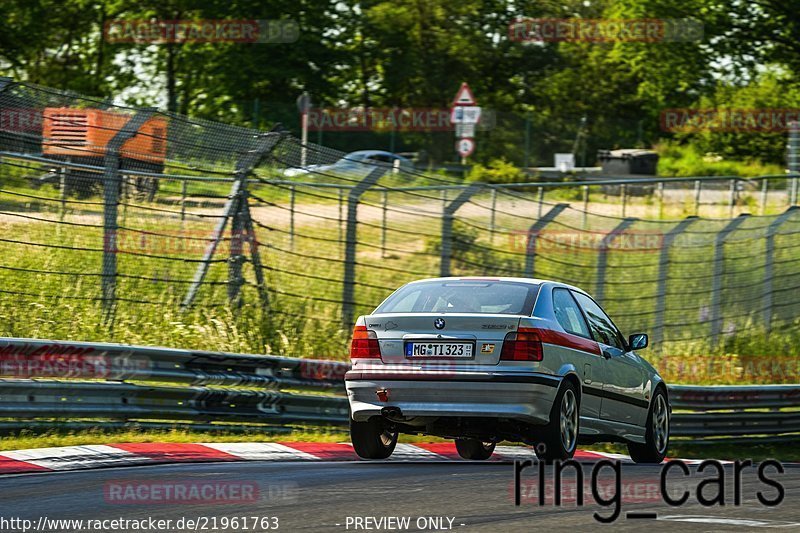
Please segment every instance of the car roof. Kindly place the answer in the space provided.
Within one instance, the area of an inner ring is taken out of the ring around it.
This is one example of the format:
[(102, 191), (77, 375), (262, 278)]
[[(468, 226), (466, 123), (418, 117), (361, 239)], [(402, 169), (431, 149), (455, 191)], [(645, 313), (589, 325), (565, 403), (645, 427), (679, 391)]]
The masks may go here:
[(538, 285), (549, 284), (555, 286), (571, 289), (579, 292), (588, 294), (586, 291), (578, 287), (557, 281), (534, 278), (512, 277), (473, 276), (452, 276), (448, 277), (441, 277), (420, 279), (409, 283), (410, 284), (434, 281), (467, 281), (471, 280), (478, 281), (502, 281), (522, 283), (533, 285)]

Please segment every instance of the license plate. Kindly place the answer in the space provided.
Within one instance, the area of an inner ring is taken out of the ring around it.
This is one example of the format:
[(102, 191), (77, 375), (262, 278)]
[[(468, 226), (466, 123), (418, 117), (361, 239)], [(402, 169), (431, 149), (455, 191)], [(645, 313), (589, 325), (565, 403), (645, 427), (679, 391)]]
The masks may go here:
[(407, 342), (405, 345), (405, 353), (406, 357), (435, 357), (458, 358), (472, 358), (474, 349), (473, 343), (465, 342)]

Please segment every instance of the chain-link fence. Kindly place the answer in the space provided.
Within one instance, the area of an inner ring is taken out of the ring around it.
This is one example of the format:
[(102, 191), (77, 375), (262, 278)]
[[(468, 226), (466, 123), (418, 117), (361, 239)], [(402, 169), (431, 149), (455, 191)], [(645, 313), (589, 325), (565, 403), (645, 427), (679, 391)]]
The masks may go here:
[(470, 184), (457, 177), (418, 171), (398, 160), (353, 156), (315, 144), (303, 144), (285, 131), (264, 132), (203, 121), (150, 109), (132, 109), (32, 85), (0, 80), (0, 110), (8, 119), (0, 123), (0, 288), (4, 335), (123, 340), (326, 357), (343, 355), (353, 318), (372, 309), (403, 282), (434, 275), (529, 276), (569, 282), (592, 292), (625, 331), (650, 331), (658, 347), (695, 342), (718, 343), (746, 330), (791, 327), (800, 309), (796, 296), (800, 287), (800, 220), (795, 177), (655, 179), (635, 182), (539, 183), (503, 185)]

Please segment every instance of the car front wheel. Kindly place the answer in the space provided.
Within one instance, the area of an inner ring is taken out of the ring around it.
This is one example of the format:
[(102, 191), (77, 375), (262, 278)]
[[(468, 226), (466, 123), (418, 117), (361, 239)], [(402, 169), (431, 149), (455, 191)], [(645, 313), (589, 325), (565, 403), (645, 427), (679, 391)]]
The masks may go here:
[(628, 443), (629, 454), (635, 463), (661, 463), (666, 455), (669, 442), (670, 422), (669, 408), (665, 392), (661, 389), (657, 389), (650, 406), (646, 426), (645, 443)]
[(398, 438), (398, 432), (391, 429), (385, 421), (380, 417), (373, 417), (368, 420), (363, 422), (350, 420), (350, 430), (351, 440), (354, 450), (358, 456), (364, 459), (386, 459), (392, 454), (396, 446)]
[(472, 438), (466, 438), (462, 439), (456, 439), (455, 443), (457, 451), (461, 458), (468, 460), (487, 460), (493, 453), (496, 446), (496, 442), (485, 442)]

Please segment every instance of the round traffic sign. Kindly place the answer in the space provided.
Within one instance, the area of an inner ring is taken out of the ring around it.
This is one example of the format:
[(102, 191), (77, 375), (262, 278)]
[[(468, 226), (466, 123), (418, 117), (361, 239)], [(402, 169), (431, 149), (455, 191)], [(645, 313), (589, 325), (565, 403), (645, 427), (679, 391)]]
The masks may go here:
[(475, 143), (474, 139), (470, 138), (462, 138), (457, 140), (456, 145), (456, 150), (461, 157), (468, 157), (474, 152), (475, 148)]

